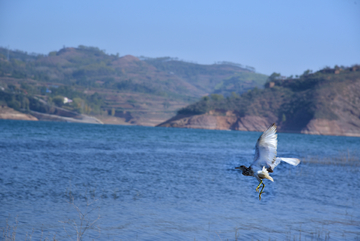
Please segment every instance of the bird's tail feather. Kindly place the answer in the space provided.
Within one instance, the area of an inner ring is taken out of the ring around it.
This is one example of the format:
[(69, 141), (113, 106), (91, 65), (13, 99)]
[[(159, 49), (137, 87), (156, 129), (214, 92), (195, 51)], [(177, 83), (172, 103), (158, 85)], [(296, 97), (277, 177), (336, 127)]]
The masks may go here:
[(300, 160), (296, 158), (289, 158), (277, 157), (276, 160), (278, 162), (283, 161), (294, 166), (297, 166), (300, 162)]
[(262, 170), (263, 171), (261, 171), (259, 176), (261, 176), (261, 178), (265, 178), (273, 182), (274, 180), (273, 179), (269, 174), (266, 168), (264, 166)]

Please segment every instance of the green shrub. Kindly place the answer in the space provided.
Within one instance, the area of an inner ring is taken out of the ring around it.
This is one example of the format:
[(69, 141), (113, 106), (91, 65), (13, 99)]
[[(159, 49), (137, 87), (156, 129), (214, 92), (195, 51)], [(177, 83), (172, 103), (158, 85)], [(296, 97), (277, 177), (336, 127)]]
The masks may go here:
[(60, 107), (63, 106), (64, 102), (64, 97), (60, 96), (55, 96), (52, 100), (55, 105)]

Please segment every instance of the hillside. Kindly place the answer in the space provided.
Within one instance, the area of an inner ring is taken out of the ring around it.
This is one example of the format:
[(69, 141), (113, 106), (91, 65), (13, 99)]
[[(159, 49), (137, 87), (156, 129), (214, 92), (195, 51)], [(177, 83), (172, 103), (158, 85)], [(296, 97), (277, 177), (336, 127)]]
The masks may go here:
[(306, 72), (298, 78), (283, 78), (279, 76), (269, 79), (265, 89), (253, 89), (241, 95), (233, 94), (225, 98), (221, 95), (214, 94), (204, 97), (199, 101), (180, 110), (176, 116), (158, 126), (173, 127), (240, 130), (253, 131), (263, 131), (273, 122), (278, 124), (280, 132), (288, 132), (312, 134), (335, 135), (360, 136), (360, 66), (354, 66), (349, 68), (326, 68), (315, 73)]
[[(0, 86), (3, 90), (0, 97), (1, 103), (18, 111), (31, 110), (38, 98), (46, 102), (50, 107), (36, 110), (49, 115), (47, 111), (51, 106), (62, 107), (75, 112), (95, 116), (106, 123), (123, 124), (155, 125), (173, 116), (177, 110), (197, 100), (208, 93), (212, 93), (219, 84), (231, 78), (238, 78), (238, 84), (227, 89), (240, 94), (248, 88), (252, 88), (258, 85), (258, 79), (264, 79), (264, 75), (255, 73), (253, 68), (226, 62), (210, 65), (202, 65), (169, 58), (138, 58), (130, 55), (124, 56), (107, 54), (102, 50), (95, 47), (80, 46), (76, 48), (63, 48), (58, 51), (51, 52), (47, 55), (31, 54), (18, 50), (14, 51), (0, 48)], [(73, 101), (68, 103), (62, 103), (65, 97)], [(28, 106), (28, 102), (34, 103)]]
[(245, 73), (240, 74), (242, 75), (235, 75), (223, 80), (214, 87), (214, 89), (213, 93), (218, 94), (220, 94), (226, 97), (231, 95), (234, 91), (237, 94), (241, 94), (245, 92), (254, 88), (254, 87), (261, 88), (263, 87), (266, 81), (268, 76), (249, 72)]
[(221, 62), (210, 65), (202, 65), (181, 61), (176, 58), (165, 57), (161, 58), (148, 58), (142, 57), (144, 61), (162, 71), (178, 76), (205, 93), (219, 92), (223, 89), (228, 91), (230, 95), (231, 92), (242, 93), (255, 87), (261, 87), (266, 82), (267, 76), (255, 72), (255, 68), (229, 62)]

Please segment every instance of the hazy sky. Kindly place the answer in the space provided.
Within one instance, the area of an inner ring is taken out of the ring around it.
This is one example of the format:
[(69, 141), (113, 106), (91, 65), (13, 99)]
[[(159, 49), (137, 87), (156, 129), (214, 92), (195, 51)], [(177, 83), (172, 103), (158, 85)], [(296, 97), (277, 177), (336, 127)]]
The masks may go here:
[(130, 1), (57, 1), (43, 0), (29, 1), (0, 0), (0, 46), (31, 52), (46, 54), (64, 47), (75, 47), (82, 45), (98, 47), (112, 54), (157, 57), (169, 56), (203, 64), (211, 64), (217, 61), (229, 61), (255, 67), (257, 72), (267, 74), (278, 72), (287, 76), (301, 74), (307, 69), (317, 70), (326, 66), (360, 64), (360, 0), (309, 0), (293, 1), (289, 0), (207, 1), (138, 0)]

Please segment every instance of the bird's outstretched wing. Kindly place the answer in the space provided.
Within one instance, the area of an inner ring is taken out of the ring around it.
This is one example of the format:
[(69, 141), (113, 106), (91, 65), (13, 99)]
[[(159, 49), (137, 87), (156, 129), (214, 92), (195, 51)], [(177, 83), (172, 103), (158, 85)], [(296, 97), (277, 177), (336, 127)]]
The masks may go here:
[(251, 165), (252, 166), (257, 166), (261, 168), (264, 166), (267, 167), (272, 167), (272, 164), (276, 162), (277, 146), (277, 138), (276, 129), (277, 127), (275, 123), (274, 123), (260, 136), (256, 144), (255, 148), (255, 152), (254, 161)]
[(294, 166), (297, 166), (300, 162), (300, 160), (296, 158), (290, 158), (276, 157), (276, 160), (270, 165), (272, 170), (279, 164), (280, 164), (281, 161), (285, 162)]

